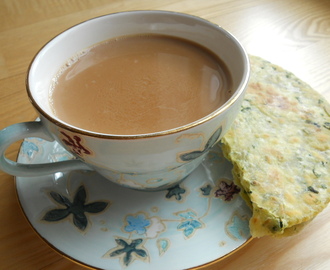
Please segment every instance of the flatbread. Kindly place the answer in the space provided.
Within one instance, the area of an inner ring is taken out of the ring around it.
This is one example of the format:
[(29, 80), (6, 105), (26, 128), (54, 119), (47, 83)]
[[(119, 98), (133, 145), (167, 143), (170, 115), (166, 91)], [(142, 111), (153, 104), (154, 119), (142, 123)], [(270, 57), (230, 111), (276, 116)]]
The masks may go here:
[(222, 140), (224, 154), (233, 164), (233, 173), (236, 184), (241, 187), (241, 195), (252, 208), (253, 215), (250, 221), (250, 229), (253, 237), (259, 237), (267, 235), (280, 236), (291, 235), (298, 231), (328, 205), (330, 196), (330, 105), (322, 96), (291, 73), (275, 65), (260, 58), (252, 56), (250, 57), (252, 73), (247, 92), (240, 111), (231, 128)]

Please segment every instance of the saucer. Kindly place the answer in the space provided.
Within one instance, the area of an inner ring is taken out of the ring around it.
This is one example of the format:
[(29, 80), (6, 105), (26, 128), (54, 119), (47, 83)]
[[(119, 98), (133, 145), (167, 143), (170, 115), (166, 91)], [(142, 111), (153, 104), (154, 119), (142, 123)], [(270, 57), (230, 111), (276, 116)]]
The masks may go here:
[[(186, 269), (211, 263), (223, 259), (248, 243), (250, 239), (249, 222), (251, 211), (239, 195), (239, 189), (232, 181), (231, 164), (223, 157), (219, 143), (210, 151), (201, 165), (181, 183), (165, 191), (147, 192), (127, 189), (111, 182), (94, 172), (76, 171), (65, 173), (59, 172), (51, 175), (38, 177), (16, 177), (16, 185), (19, 202), (27, 218), (34, 229), (51, 247), (61, 254), (80, 264), (97, 269), (109, 269), (114, 270), (127, 268), (133, 270), (155, 269), (159, 270), (178, 269)], [(18, 158), (18, 162), (32, 164), (73, 159), (73, 157), (56, 142), (49, 142), (36, 138), (28, 138), (22, 144)]]

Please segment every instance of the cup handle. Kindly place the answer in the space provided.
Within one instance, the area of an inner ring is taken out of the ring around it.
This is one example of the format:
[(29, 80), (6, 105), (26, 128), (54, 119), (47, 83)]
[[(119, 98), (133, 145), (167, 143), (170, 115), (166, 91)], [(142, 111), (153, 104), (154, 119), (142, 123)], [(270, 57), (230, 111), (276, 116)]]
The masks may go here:
[(62, 172), (76, 170), (94, 170), (83, 162), (79, 160), (75, 160), (61, 161), (52, 163), (36, 164), (24, 164), (15, 162), (6, 158), (5, 153), (6, 149), (13, 143), (19, 140), (30, 137), (38, 137), (44, 139), (48, 141), (55, 141), (52, 137), (48, 132), (43, 125), (41, 121), (35, 121), (31, 122), (25, 122), (12, 125), (0, 131), (0, 169), (9, 174), (17, 176), (36, 176), (47, 175), (58, 172)]

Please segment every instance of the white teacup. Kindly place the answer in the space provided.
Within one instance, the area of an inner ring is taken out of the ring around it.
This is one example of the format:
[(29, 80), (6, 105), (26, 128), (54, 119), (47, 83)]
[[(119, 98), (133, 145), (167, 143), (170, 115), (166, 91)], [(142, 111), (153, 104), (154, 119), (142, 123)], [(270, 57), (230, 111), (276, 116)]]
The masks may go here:
[[(71, 28), (54, 38), (42, 48), (33, 60), (28, 71), (27, 82), (27, 90), (30, 100), (40, 116), (40, 121), (19, 123), (8, 127), (0, 132), (0, 169), (10, 174), (18, 176), (35, 176), (80, 169), (85, 170), (94, 170), (114, 182), (127, 187), (143, 190), (156, 190), (165, 189), (176, 184), (183, 179), (201, 163), (208, 150), (221, 139), (230, 126), (239, 110), (248, 81), (250, 68), (247, 54), (237, 39), (219, 26), (194, 16), (172, 12), (162, 11), (133, 11), (107, 15), (89, 20)], [(65, 62), (79, 51), (101, 41), (120, 36), (146, 33), (165, 34), (186, 39), (202, 45), (222, 59), (227, 66), (232, 77), (234, 94), (222, 106), (205, 117), (189, 124), (176, 128), (159, 132), (139, 135), (119, 135), (103, 134), (84, 130), (66, 123), (54, 115), (49, 103), (49, 90), (52, 79)], [(20, 164), (9, 160), (4, 156), (6, 148), (14, 142), (28, 137), (38, 137), (51, 141), (56, 140), (77, 158), (76, 160), (34, 165)]]

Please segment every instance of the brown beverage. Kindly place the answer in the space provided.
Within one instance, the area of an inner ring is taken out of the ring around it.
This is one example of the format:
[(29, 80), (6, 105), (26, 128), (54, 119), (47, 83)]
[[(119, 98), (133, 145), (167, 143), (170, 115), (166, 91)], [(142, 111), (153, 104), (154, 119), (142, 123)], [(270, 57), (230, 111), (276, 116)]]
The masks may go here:
[(168, 130), (193, 122), (211, 113), (227, 101), (231, 94), (231, 79), (225, 64), (210, 51), (194, 43), (178, 38), (161, 35), (135, 35), (109, 40), (95, 45), (88, 49), (59, 72), (53, 85), (50, 102), (57, 117), (74, 126), (87, 130), (102, 133), (122, 135), (142, 134)]

